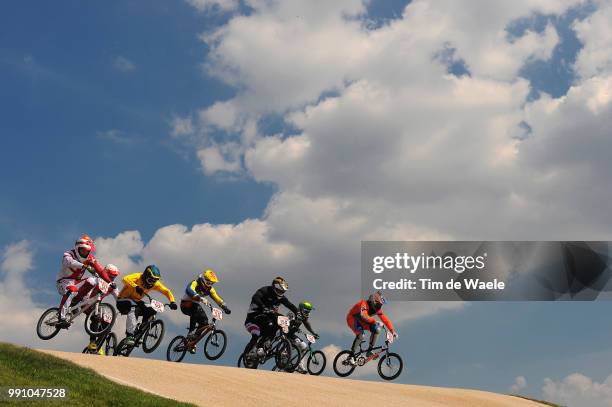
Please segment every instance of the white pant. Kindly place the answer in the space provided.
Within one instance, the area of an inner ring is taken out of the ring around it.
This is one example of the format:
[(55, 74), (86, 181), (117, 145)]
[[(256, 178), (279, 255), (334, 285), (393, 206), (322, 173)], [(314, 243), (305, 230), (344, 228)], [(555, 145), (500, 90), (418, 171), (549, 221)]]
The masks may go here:
[[(60, 318), (64, 319), (72, 301), (72, 300), (85, 280), (69, 279), (63, 279), (56, 282), (56, 286), (58, 293), (62, 296), (69, 294), (68, 297), (60, 309)], [(76, 290), (74, 291), (69, 290), (70, 285), (76, 287)]]
[(295, 337), (294, 340), (295, 345), (299, 348), (301, 353), (302, 353), (300, 363), (299, 365), (302, 369), (306, 369), (306, 360), (305, 355), (306, 355), (305, 351), (308, 349), (308, 345), (298, 337)]
[(135, 305), (136, 307), (137, 302), (131, 299), (122, 299), (118, 301), (122, 301), (129, 302), (132, 306), (129, 311), (127, 315), (126, 324), (126, 332), (129, 336), (133, 335), (137, 325), (136, 309)]

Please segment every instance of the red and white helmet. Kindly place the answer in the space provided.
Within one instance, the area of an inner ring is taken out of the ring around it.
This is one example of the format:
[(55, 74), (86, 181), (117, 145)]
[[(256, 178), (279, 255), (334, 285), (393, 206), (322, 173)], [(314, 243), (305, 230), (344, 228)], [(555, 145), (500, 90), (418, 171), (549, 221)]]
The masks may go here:
[(85, 234), (78, 239), (75, 243), (75, 251), (77, 255), (79, 261), (83, 262), (89, 255), (95, 251), (95, 247), (93, 241), (89, 236)]
[(108, 264), (104, 269), (107, 274), (110, 278), (114, 280), (119, 274), (120, 273), (118, 268), (116, 265), (112, 264)]

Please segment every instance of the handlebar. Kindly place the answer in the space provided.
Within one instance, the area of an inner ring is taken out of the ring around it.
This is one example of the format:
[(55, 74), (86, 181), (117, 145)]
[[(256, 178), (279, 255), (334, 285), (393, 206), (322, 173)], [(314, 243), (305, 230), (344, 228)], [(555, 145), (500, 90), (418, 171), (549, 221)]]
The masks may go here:
[[(144, 293), (144, 297), (145, 296), (149, 299), (149, 303), (153, 300), (155, 300), (149, 295), (147, 294), (149, 293)], [(163, 307), (169, 307), (170, 305), (170, 303), (161, 303), (165, 306)]]

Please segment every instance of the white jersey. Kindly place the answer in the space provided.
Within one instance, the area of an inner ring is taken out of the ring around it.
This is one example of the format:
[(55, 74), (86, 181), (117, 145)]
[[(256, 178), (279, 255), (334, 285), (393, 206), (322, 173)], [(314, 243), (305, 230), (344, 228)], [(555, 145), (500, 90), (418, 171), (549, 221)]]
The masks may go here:
[(72, 280), (78, 279), (82, 279), (85, 269), (84, 264), (79, 261), (75, 250), (65, 251), (64, 253), (60, 270), (57, 275), (56, 280), (57, 281), (69, 279)]

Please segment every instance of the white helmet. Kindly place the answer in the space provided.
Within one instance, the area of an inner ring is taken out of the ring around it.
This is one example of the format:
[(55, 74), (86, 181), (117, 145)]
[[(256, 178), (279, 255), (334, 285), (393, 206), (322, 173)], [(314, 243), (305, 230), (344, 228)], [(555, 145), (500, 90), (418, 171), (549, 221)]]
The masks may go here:
[[(95, 251), (95, 247), (93, 242), (91, 238), (87, 235), (82, 235), (75, 243), (75, 250), (77, 258), (80, 262), (84, 262), (87, 258), (89, 254)], [(83, 253), (86, 252), (86, 254)]]

